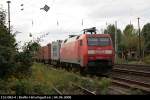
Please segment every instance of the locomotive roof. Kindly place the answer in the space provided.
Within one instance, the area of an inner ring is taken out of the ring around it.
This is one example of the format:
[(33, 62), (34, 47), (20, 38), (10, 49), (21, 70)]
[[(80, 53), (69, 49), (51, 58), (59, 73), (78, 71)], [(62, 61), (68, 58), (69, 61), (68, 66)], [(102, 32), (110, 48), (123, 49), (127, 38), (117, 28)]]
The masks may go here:
[(85, 34), (88, 36), (95, 36), (106, 37), (110, 37), (110, 34)]
[(85, 36), (90, 37), (110, 37), (110, 34), (81, 34), (79, 35), (75, 35), (77, 36), (70, 37), (64, 40), (63, 43), (74, 41), (79, 39), (80, 38)]

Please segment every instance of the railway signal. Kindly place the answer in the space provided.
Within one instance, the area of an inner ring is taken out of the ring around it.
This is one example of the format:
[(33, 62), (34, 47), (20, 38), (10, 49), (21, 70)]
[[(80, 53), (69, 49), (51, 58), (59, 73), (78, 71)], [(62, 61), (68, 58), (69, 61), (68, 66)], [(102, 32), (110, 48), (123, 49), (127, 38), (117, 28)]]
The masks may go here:
[(39, 9), (42, 10), (42, 9), (47, 12), (49, 12), (47, 11), (51, 8), (47, 5), (46, 5), (42, 8)]

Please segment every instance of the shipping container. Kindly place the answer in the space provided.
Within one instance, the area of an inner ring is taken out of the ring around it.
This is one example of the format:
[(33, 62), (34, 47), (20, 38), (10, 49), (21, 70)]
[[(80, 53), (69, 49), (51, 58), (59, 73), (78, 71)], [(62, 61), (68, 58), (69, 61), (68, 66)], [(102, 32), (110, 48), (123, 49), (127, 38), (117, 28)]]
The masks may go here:
[(60, 40), (56, 40), (58, 41), (53, 41), (51, 45), (51, 63), (55, 64), (59, 63), (60, 57), (60, 49), (62, 41)]
[(50, 43), (49, 45), (42, 47), (42, 52), (43, 50), (42, 54), (43, 52), (42, 56), (43, 54), (43, 59), (44, 63), (49, 63), (51, 58), (50, 53), (51, 48), (50, 47)]

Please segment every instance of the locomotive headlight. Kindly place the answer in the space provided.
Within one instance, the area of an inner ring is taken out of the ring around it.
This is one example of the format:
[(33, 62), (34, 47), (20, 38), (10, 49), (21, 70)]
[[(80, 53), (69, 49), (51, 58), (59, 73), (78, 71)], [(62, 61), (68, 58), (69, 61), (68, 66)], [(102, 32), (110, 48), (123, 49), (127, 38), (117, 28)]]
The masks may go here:
[(112, 50), (105, 50), (105, 54), (112, 54)]
[(95, 54), (95, 50), (88, 50), (88, 54)]

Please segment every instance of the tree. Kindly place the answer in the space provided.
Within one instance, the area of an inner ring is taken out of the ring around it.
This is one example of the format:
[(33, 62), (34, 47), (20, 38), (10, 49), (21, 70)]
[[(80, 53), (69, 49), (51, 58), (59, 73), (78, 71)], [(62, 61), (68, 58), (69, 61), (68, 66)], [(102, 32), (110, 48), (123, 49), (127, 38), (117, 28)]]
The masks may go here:
[(145, 49), (148, 51), (150, 51), (150, 23), (146, 23), (148, 24), (145, 24), (142, 30), (142, 36), (144, 37), (145, 41)]
[[(113, 45), (115, 48), (115, 26), (110, 24), (111, 25), (108, 25), (107, 29), (104, 30), (104, 34), (110, 34), (112, 39)], [(117, 29), (117, 39), (118, 49), (120, 49), (120, 45), (122, 38), (122, 33), (120, 29)]]
[(0, 20), (1, 23), (0, 28), (0, 77), (6, 77), (4, 76), (14, 75), (19, 76), (16, 74), (20, 73), (23, 75), (28, 75), (30, 69), (33, 63), (33, 58), (35, 54), (36, 50), (38, 50), (39, 46), (40, 45), (36, 42), (30, 42), (25, 45), (23, 49), (23, 52), (21, 52), (17, 51), (16, 45), (17, 46), (15, 39), (15, 35), (13, 35), (10, 33), (8, 31), (7, 27), (5, 25), (5, 15), (4, 11), (0, 11), (0, 15), (3, 16)]
[(125, 36), (133, 36), (131, 35), (135, 34), (135, 30), (132, 24), (129, 24), (128, 26), (127, 24), (123, 32)]
[(110, 34), (112, 39), (113, 45), (115, 48), (115, 26), (110, 24), (111, 25), (108, 25), (107, 29), (104, 30), (105, 35), (106, 34)]
[[(127, 52), (125, 53), (129, 53), (131, 55), (133, 55), (133, 54), (139, 56), (136, 54), (140, 54), (138, 53), (139, 51), (139, 42), (138, 31), (135, 29), (134, 28), (132, 24), (128, 24), (130, 25), (126, 25), (125, 29), (123, 31), (122, 43), (121, 44), (123, 50)], [(142, 36), (141, 38), (141, 46), (142, 50), (144, 46), (144, 40)], [(133, 53), (131, 54), (131, 52), (135, 52)]]
[(6, 26), (5, 25), (5, 15), (6, 15), (4, 11), (2, 10), (0, 10), (0, 17), (1, 15), (0, 21), (0, 25), (1, 23), (0, 28), (0, 76), (2, 77), (9, 74), (14, 67), (15, 65), (15, 58), (14, 60), (16, 53), (16, 45), (15, 41), (16, 43), (14, 36), (8, 32), (8, 30)]
[(20, 75), (24, 75), (29, 76), (31, 73), (31, 67), (33, 64), (36, 51), (38, 51), (38, 50), (40, 46), (37, 42), (33, 41), (34, 42), (31, 41), (27, 43), (25, 43), (25, 45), (23, 47), (23, 51), (22, 52), (18, 52), (18, 54), (16, 56), (17, 67), (16, 72), (20, 73)]
[(0, 9), (0, 26), (4, 25), (6, 16), (5, 12), (1, 7)]

